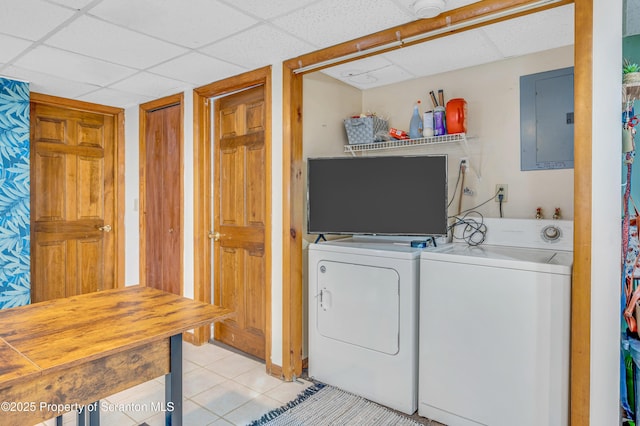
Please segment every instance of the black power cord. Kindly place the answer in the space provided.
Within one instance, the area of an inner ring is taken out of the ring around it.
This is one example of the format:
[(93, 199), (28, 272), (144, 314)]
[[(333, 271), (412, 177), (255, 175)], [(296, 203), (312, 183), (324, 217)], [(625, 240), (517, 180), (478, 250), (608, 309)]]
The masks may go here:
[[(452, 216), (456, 220), (448, 227), (453, 239), (465, 241), (469, 246), (477, 246), (483, 243), (486, 236), (487, 228), (483, 221), (483, 215), (476, 211), (469, 211), (463, 216)], [(457, 236), (453, 229), (460, 226), (463, 227), (460, 238)], [(473, 215), (477, 215), (477, 217), (472, 217)]]

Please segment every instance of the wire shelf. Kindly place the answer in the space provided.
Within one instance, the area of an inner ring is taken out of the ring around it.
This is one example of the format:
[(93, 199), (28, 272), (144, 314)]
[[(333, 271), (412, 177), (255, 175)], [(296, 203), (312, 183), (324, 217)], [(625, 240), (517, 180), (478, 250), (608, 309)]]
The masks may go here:
[(344, 146), (344, 152), (355, 154), (355, 153), (360, 152), (389, 149), (413, 147), (449, 143), (457, 143), (462, 142), (466, 144), (467, 138), (465, 133), (447, 135), (405, 140), (394, 140), (381, 142), (377, 142), (365, 144), (353, 144)]

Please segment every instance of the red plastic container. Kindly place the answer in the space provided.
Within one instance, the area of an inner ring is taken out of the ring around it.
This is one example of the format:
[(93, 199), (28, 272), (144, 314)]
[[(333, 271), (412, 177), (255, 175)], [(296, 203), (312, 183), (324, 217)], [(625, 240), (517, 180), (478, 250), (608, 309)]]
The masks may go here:
[(447, 134), (466, 133), (466, 125), (467, 103), (463, 98), (456, 98), (448, 101), (446, 105), (446, 116)]

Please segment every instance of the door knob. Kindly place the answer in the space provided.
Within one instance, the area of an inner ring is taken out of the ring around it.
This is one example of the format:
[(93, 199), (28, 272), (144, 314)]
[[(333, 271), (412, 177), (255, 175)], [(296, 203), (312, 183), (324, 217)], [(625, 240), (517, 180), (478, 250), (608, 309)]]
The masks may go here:
[(110, 232), (112, 229), (113, 228), (109, 225), (106, 225), (102, 226), (98, 226), (97, 229), (104, 232)]
[(214, 240), (215, 241), (219, 241), (221, 237), (221, 234), (218, 232), (209, 232), (208, 236), (209, 238)]

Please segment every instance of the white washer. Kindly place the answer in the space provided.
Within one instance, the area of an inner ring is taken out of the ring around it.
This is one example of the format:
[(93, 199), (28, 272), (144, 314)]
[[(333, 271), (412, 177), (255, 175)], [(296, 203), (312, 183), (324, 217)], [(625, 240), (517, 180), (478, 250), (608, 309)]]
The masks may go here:
[(484, 219), (487, 226), (487, 241), (480, 246), (473, 247), (461, 242), (422, 253), (420, 275), (419, 414), (451, 426), (512, 426), (564, 426), (568, 424), (570, 301), (573, 226), (571, 221), (542, 221), (518, 219)]
[(309, 245), (309, 360), (308, 373), (310, 377), (408, 414), (413, 414), (417, 409), (417, 324), (419, 256), (421, 249), (411, 247), (408, 241), (396, 244), (388, 240), (378, 241), (372, 238), (360, 237)]

